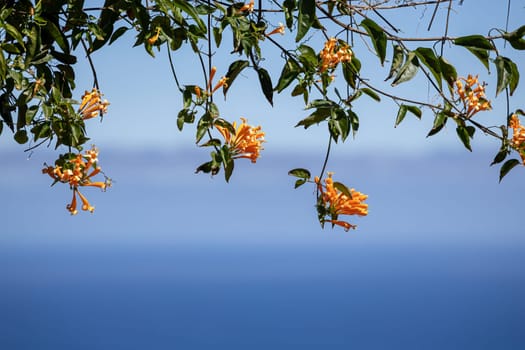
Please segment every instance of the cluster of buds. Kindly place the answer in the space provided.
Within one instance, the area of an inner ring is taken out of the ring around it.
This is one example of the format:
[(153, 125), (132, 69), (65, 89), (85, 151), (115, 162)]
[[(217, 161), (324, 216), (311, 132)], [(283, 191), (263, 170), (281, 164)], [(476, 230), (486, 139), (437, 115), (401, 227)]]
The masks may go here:
[(485, 94), (485, 89), (484, 84), (479, 84), (478, 78), (476, 75), (475, 77), (469, 74), (467, 78), (458, 78), (455, 83), (457, 93), (460, 99), (464, 105), (465, 110), (464, 115), (467, 119), (472, 117), (472, 116), (480, 111), (490, 110), (491, 106), (490, 101), (487, 100)]
[(237, 125), (236, 121), (232, 123), (235, 132), (233, 135), (228, 128), (217, 125), (214, 126), (222, 135), (232, 154), (232, 159), (241, 158), (246, 158), (250, 159), (252, 163), (256, 163), (256, 161), (260, 156), (260, 152), (262, 149), (262, 143), (266, 141), (264, 139), (265, 133), (261, 130), (261, 126), (253, 127), (247, 124), (247, 120), (241, 117), (241, 124)]
[(340, 62), (347, 62), (351, 61), (353, 54), (349, 46), (349, 45), (341, 43), (335, 38), (331, 37), (328, 41), (326, 41), (323, 48), (319, 54), (321, 60), (321, 64), (319, 70), (320, 74), (329, 70), (333, 70)]
[(321, 183), (319, 177), (315, 177), (315, 182), (317, 185), (320, 194), (318, 198), (318, 209), (320, 216), (321, 223), (323, 226), (325, 222), (330, 222), (332, 226), (337, 225), (343, 227), (347, 231), (350, 229), (355, 229), (357, 225), (353, 225), (345, 221), (338, 220), (338, 215), (351, 215), (366, 216), (368, 213), (368, 204), (362, 202), (368, 198), (368, 196), (352, 189), (348, 191), (348, 195), (337, 189), (332, 178), (333, 173), (329, 172), (327, 177), (324, 181), (325, 183), (324, 187)]
[(513, 130), (513, 136), (511, 141), (511, 145), (515, 150), (519, 152), (524, 166), (525, 164), (525, 127), (521, 124), (517, 114), (512, 114), (510, 120), (509, 125)]
[(67, 159), (60, 165), (50, 166), (46, 166), (42, 169), (42, 173), (47, 174), (56, 182), (67, 183), (73, 191), (73, 197), (71, 203), (66, 206), (67, 210), (73, 215), (77, 214), (77, 201), (76, 196), (78, 195), (82, 202), (82, 210), (93, 212), (95, 208), (91, 206), (87, 199), (78, 189), (80, 187), (97, 187), (103, 190), (110, 186), (110, 179), (106, 177), (104, 181), (92, 181), (92, 178), (101, 172), (101, 168), (98, 164), (98, 150), (94, 145), (91, 149), (86, 151), (83, 155), (79, 153), (71, 159)]
[(82, 100), (80, 105), (78, 111), (84, 121), (98, 116), (101, 114), (107, 113), (107, 109), (110, 103), (106, 100), (102, 101), (102, 94), (96, 88), (92, 88), (91, 92), (85, 91), (84, 95), (82, 96)]

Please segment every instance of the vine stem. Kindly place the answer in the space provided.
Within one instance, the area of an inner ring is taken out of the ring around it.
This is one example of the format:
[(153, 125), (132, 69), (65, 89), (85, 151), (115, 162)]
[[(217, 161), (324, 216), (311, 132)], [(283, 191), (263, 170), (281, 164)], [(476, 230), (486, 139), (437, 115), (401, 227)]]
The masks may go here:
[(96, 70), (89, 51), (85, 42), (84, 39), (81, 39), (80, 41), (86, 54), (87, 59), (90, 66), (90, 68), (92, 72), (94, 80), (94, 84), (92, 85), (98, 89), (100, 89), (97, 75)]

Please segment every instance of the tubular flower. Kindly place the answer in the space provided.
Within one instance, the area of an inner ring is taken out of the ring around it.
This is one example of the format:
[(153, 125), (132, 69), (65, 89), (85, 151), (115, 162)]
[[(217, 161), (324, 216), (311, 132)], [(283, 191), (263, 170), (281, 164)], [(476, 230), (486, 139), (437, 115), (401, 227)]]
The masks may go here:
[(347, 62), (351, 61), (353, 54), (349, 46), (350, 45), (338, 43), (337, 39), (333, 37), (326, 41), (323, 48), (319, 54), (321, 60), (321, 64), (319, 69), (320, 73), (326, 72), (327, 70), (331, 70), (335, 68), (340, 62)]
[[(337, 225), (343, 227), (347, 231), (350, 229), (355, 229), (357, 225), (353, 225), (345, 221), (338, 220), (338, 215), (351, 215), (366, 216), (368, 213), (368, 205), (362, 202), (368, 198), (368, 196), (352, 189), (349, 190), (351, 197), (349, 197), (335, 187), (332, 177), (333, 174), (329, 172), (328, 177), (324, 180), (325, 184), (323, 187), (319, 178), (315, 176), (315, 182), (317, 185), (320, 194), (318, 198), (319, 202), (321, 218), (322, 223), (327, 222), (332, 223), (332, 226)], [(328, 215), (330, 219), (323, 218)]]
[(73, 197), (71, 203), (67, 205), (66, 209), (73, 215), (77, 214), (77, 194), (82, 202), (82, 210), (93, 212), (95, 208), (91, 206), (86, 197), (79, 192), (78, 188), (82, 186), (97, 187), (103, 190), (110, 186), (110, 181), (107, 177), (105, 181), (92, 181), (92, 178), (101, 172), (101, 168), (97, 165), (98, 159), (98, 150), (93, 146), (91, 149), (86, 151), (84, 155), (78, 153), (73, 159), (67, 159), (63, 165), (47, 166), (42, 169), (42, 173), (47, 174), (57, 182), (68, 183), (73, 191)]
[(110, 103), (106, 100), (102, 101), (100, 92), (94, 87), (91, 92), (86, 91), (82, 97), (82, 100), (78, 112), (81, 116), (83, 120), (90, 119), (96, 117), (101, 113), (107, 113), (107, 108)]
[(284, 35), (285, 33), (285, 28), (284, 24), (280, 23), (279, 22), (279, 27), (278, 27), (267, 34), (265, 35), (270, 36), (270, 35), (279, 34)]
[(264, 142), (264, 137), (265, 133), (261, 131), (261, 126), (253, 127), (247, 124), (247, 119), (240, 117), (242, 122), (238, 127), (236, 122), (233, 122), (233, 127), (236, 133), (232, 134), (227, 128), (218, 125), (214, 125), (224, 138), (226, 144), (228, 144), (232, 153), (232, 159), (241, 158), (246, 158), (250, 159), (252, 163), (256, 163), (256, 161), (260, 156), (260, 151), (263, 149), (262, 144)]
[(486, 99), (485, 93), (485, 89), (484, 84), (479, 84), (478, 78), (476, 75), (475, 77), (469, 74), (467, 78), (458, 78), (455, 83), (456, 87), (456, 91), (465, 108), (465, 114), (466, 118), (470, 118), (479, 111), (490, 110), (491, 106), (490, 101)]
[(159, 27), (157, 27), (154, 35), (147, 40), (150, 45), (151, 45), (155, 44), (158, 39), (160, 35), (161, 28)]
[(247, 11), (249, 12), (253, 12), (254, 8), (254, 0), (249, 0), (251, 1), (247, 4), (245, 4), (238, 10), (241, 12)]
[(509, 125), (513, 130), (513, 136), (511, 142), (511, 146), (520, 153), (521, 158), (524, 166), (525, 164), (525, 127), (521, 124), (517, 114), (512, 114)]

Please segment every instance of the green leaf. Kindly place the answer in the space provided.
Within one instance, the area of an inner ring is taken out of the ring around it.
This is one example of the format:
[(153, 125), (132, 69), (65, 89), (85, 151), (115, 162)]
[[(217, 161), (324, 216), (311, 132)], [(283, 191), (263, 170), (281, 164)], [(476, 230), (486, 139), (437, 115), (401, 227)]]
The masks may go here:
[(475, 34), (477, 35), (472, 35), (461, 37), (458, 38), (454, 40), (454, 44), (457, 45), (461, 46), (487, 50), (495, 50), (494, 46), (491, 41), (484, 37), (484, 36)]
[(295, 181), (294, 187), (295, 189), (306, 183), (308, 181), (305, 179), (299, 179)]
[(316, 52), (309, 46), (305, 45), (301, 45), (297, 48), (300, 53), (300, 54), (298, 58), (300, 62), (301, 62), (306, 69), (306, 70), (313, 71), (315, 70), (319, 62), (318, 63), (318, 58)]
[(376, 23), (372, 19), (367, 18), (362, 21), (360, 25), (365, 28), (366, 31), (369, 35), (372, 41), (373, 45), (382, 65), (383, 65), (386, 56), (386, 52), (387, 38), (385, 33), (383, 29)]
[(405, 117), (407, 112), (409, 111), (413, 114), (419, 119), (421, 119), (422, 113), (419, 107), (402, 104), (399, 109), (398, 112), (395, 123), (395, 127), (401, 123)]
[(288, 28), (288, 29), (292, 30), (293, 22), (293, 12), (296, 7), (296, 1), (294, 0), (285, 0), (283, 3), (283, 10), (285, 17), (285, 21)]
[(230, 179), (234, 169), (234, 160), (232, 159), (230, 151), (228, 146), (224, 145), (221, 149), (220, 152), (222, 159), (225, 172), (225, 178), (226, 182), (229, 182), (229, 178)]
[(439, 60), (441, 71), (442, 76), (448, 84), (449, 88), (453, 88), (454, 84), (457, 79), (457, 72), (454, 66), (447, 61), (444, 57), (440, 56)]
[(223, 87), (224, 96), (226, 96), (226, 94), (232, 85), (234, 80), (235, 80), (241, 71), (245, 68), (250, 64), (250, 62), (243, 60), (237, 60), (239, 61), (232, 62), (232, 63), (228, 69), (228, 73), (226, 73), (227, 83), (228, 84), (224, 89)]
[(25, 144), (29, 139), (27, 133), (28, 132), (24, 129), (20, 129), (14, 134), (14, 138), (17, 143), (21, 144)]
[(350, 191), (344, 184), (340, 182), (334, 181), (333, 184), (334, 187), (345, 195), (349, 198), (352, 199), (352, 196)]
[(45, 28), (47, 32), (55, 41), (65, 54), (68, 54), (70, 51), (68, 42), (65, 36), (55, 24), (51, 21), (47, 21)]
[(359, 128), (359, 118), (357, 114), (350, 109), (348, 109), (347, 112), (348, 119), (350, 120), (350, 123), (353, 134), (355, 136)]
[(513, 168), (521, 163), (519, 160), (515, 159), (509, 159), (503, 164), (500, 170), (499, 182), (501, 182), (504, 177), (509, 173), (509, 171), (513, 169)]
[(445, 126), (446, 122), (448, 119), (446, 113), (442, 112), (440, 112), (436, 114), (434, 121), (433, 126), (429, 133), (427, 134), (427, 138), (436, 134)]
[(177, 7), (181, 10), (185, 12), (192, 17), (194, 21), (195, 21), (201, 32), (205, 33), (207, 32), (207, 28), (205, 24), (194, 7), (191, 5), (189, 1), (179, 0), (172, 0), (172, 4)]
[(295, 40), (297, 43), (303, 38), (314, 23), (316, 19), (315, 13), (316, 11), (316, 5), (315, 0), (299, 0), (298, 2), (299, 14), (298, 12), (297, 30), (297, 34)]
[(295, 127), (302, 126), (306, 129), (312, 125), (314, 124), (318, 124), (326, 119), (331, 116), (331, 108), (320, 108), (311, 114), (306, 118), (297, 123)]
[(311, 174), (309, 170), (302, 168), (297, 168), (290, 170), (288, 173), (288, 175), (303, 179), (309, 179), (311, 178)]
[(471, 136), (468, 127), (462, 126), (463, 125), (458, 125), (456, 129), (458, 136), (464, 145), (468, 150), (472, 152), (472, 149), (470, 144), (470, 140)]
[(512, 32), (508, 33), (505, 33), (502, 35), (504, 39), (508, 41), (514, 49), (519, 50), (525, 50), (525, 39), (524, 41), (523, 37), (525, 34), (525, 25), (523, 25), (516, 30)]
[(418, 47), (414, 52), (421, 62), (430, 70), (434, 77), (441, 90), (442, 87), (442, 78), (440, 61), (432, 49), (423, 47)]
[(403, 63), (404, 59), (404, 53), (403, 49), (400, 45), (394, 44), (393, 47), (393, 53), (392, 62), (389, 74), (385, 80), (386, 81), (397, 75)]
[(259, 80), (263, 93), (270, 104), (273, 106), (273, 87), (270, 75), (269, 74), (264, 68), (259, 67), (257, 68), (256, 69), (258, 74)]
[(287, 87), (296, 79), (300, 72), (300, 68), (297, 63), (293, 60), (289, 58), (284, 65), (275, 90), (279, 93), (281, 92)]
[(366, 88), (361, 88), (360, 91), (361, 91), (373, 99), (378, 102), (381, 100), (379, 95), (373, 90), (365, 87)]
[(473, 54), (473, 55), (479, 59), (486, 68), (488, 71), (489, 69), (489, 56), (490, 58), (489, 51), (487, 50), (469, 47), (466, 48)]
[(496, 155), (492, 163), (490, 164), (491, 166), (502, 162), (502, 161), (506, 159), (506, 158), (509, 153), (507, 149), (505, 148), (503, 148), (499, 150), (499, 151)]
[(410, 52), (407, 57), (405, 62), (394, 79), (391, 85), (395, 86), (401, 83), (408, 81), (413, 78), (416, 74), (419, 68), (419, 63), (415, 53), (414, 52)]
[(510, 95), (512, 95), (517, 87), (519, 80), (519, 71), (516, 64), (508, 58), (501, 56), (497, 56), (494, 61), (496, 66), (497, 76), (497, 81), (496, 96), (500, 93), (507, 87), (509, 87)]
[(120, 27), (116, 30), (113, 33), (109, 41), (109, 45), (110, 45), (123, 35), (129, 28), (123, 26), (121, 27)]
[(1, 26), (4, 28), (8, 35), (15, 39), (18, 43), (20, 45), (23, 47), (25, 46), (24, 43), (22, 34), (12, 25), (6, 22), (2, 21)]

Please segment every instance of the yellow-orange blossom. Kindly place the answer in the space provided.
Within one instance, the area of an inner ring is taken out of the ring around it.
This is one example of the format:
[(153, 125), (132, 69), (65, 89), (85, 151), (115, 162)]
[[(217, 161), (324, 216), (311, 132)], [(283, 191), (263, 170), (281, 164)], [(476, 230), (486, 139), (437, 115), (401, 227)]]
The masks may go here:
[(47, 174), (57, 182), (68, 183), (73, 191), (73, 197), (71, 203), (66, 206), (67, 210), (73, 215), (78, 214), (76, 195), (78, 194), (82, 202), (82, 210), (93, 212), (95, 208), (91, 205), (87, 199), (77, 188), (81, 186), (88, 186), (97, 187), (105, 190), (109, 185), (108, 181), (101, 182), (99, 181), (93, 182), (91, 178), (100, 173), (101, 169), (97, 164), (98, 160), (98, 151), (94, 145), (91, 149), (86, 151), (84, 155), (78, 153), (76, 157), (68, 161), (62, 166), (48, 166), (42, 169), (42, 173)]
[(351, 199), (346, 195), (335, 188), (332, 177), (333, 173), (329, 172), (328, 177), (324, 180), (325, 186), (322, 185), (319, 177), (315, 177), (315, 181), (321, 194), (320, 198), (324, 207), (328, 212), (330, 219), (324, 219), (324, 222), (328, 222), (343, 227), (347, 232), (350, 228), (355, 229), (356, 225), (353, 225), (345, 221), (338, 220), (338, 215), (351, 215), (366, 216), (368, 213), (368, 204), (362, 202), (368, 198), (368, 196), (352, 189), (350, 189)]
[(233, 122), (233, 127), (235, 130), (235, 134), (233, 134), (226, 128), (216, 125), (215, 128), (220, 132), (224, 139), (226, 144), (228, 144), (232, 153), (232, 158), (249, 158), (253, 164), (255, 163), (260, 154), (264, 140), (265, 133), (261, 131), (261, 126), (253, 127), (247, 124), (247, 119), (240, 117), (242, 123), (237, 126), (237, 122)]
[(517, 114), (512, 114), (509, 125), (513, 130), (513, 136), (511, 142), (512, 147), (518, 151), (522, 160), (524, 166), (525, 164), (525, 127), (521, 124)]

